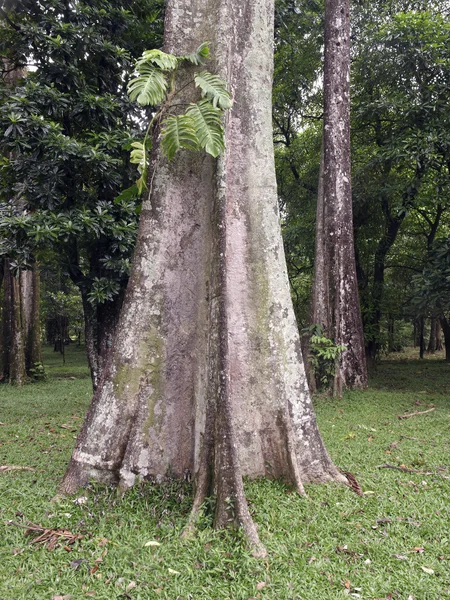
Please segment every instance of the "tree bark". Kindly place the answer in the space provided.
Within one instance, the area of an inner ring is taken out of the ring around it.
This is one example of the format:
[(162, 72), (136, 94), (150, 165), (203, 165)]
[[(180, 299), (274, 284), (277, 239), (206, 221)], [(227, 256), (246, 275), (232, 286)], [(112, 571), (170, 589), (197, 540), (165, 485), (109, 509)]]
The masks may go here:
[(433, 354), (437, 351), (438, 347), (438, 320), (435, 316), (430, 319), (430, 335), (427, 350), (428, 353)]
[(445, 361), (450, 363), (450, 324), (447, 319), (443, 314), (440, 318), (440, 322), (442, 330), (444, 336), (445, 352)]
[[(207, 495), (217, 493), (215, 524), (221, 527), (237, 521), (243, 526), (256, 554), (265, 554), (246, 505), (242, 476), (283, 477), (303, 493), (303, 481), (346, 481), (332, 463), (320, 439), (307, 387), (287, 276), (278, 212), (271, 125), (271, 95), (273, 28), (273, 4), (271, 0), (169, 0), (166, 9), (165, 50), (177, 54), (192, 52), (203, 40), (211, 40), (217, 71), (228, 81), (235, 102), (225, 121), (226, 154), (217, 161), (204, 154), (181, 152), (170, 164), (160, 152), (155, 134), (149, 196), (143, 204), (136, 249), (125, 299), (105, 376), (94, 397), (60, 490), (71, 493), (91, 478), (118, 483), (123, 489), (133, 485), (137, 477), (157, 480), (192, 472), (196, 486), (192, 519)], [(194, 90), (188, 86), (177, 102), (192, 101)], [(192, 67), (182, 77), (192, 76)]]
[(85, 330), (85, 344), (94, 392), (97, 389), (104, 374), (107, 362), (110, 356), (116, 329), (123, 300), (123, 292), (116, 295), (113, 300), (105, 302), (102, 304), (95, 306), (91, 304), (84, 286), (81, 286), (81, 292), (83, 307)]
[(4, 265), (4, 292), (2, 317), (3, 329), (3, 379), (13, 384), (20, 386), (26, 381), (27, 377), (25, 365), (25, 350), (23, 310), (19, 278), (14, 275), (11, 269), (10, 261), (5, 258)]
[(350, 152), (350, 10), (349, 0), (326, 0), (325, 5), (324, 117), (323, 160), (318, 199), (316, 233), (316, 254), (313, 297), (313, 321), (321, 325), (328, 337), (334, 338), (335, 344), (345, 346), (337, 361), (334, 382), (334, 394), (340, 396), (344, 388), (363, 388), (367, 386), (367, 375), (362, 326), (356, 272), (353, 229)]
[(25, 364), (28, 375), (36, 363), (42, 363), (40, 335), (40, 278), (38, 266), (34, 264), (32, 269), (20, 272), (20, 287), (23, 309), (23, 320), (25, 351)]

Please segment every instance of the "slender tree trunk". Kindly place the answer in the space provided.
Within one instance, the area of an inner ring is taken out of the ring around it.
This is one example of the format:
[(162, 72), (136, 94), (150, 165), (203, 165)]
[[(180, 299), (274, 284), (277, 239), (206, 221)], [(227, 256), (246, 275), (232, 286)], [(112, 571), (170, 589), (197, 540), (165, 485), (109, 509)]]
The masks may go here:
[(90, 302), (84, 289), (81, 291), (85, 326), (85, 344), (94, 392), (96, 390), (103, 376), (111, 351), (121, 308), (123, 301), (123, 293), (119, 293), (112, 301), (108, 301), (98, 306), (93, 306)]
[(20, 275), (20, 286), (23, 309), (24, 335), (25, 347), (25, 360), (26, 370), (28, 374), (35, 364), (42, 361), (41, 353), (40, 330), (40, 277), (38, 267), (35, 263), (32, 270), (22, 271)]
[(441, 325), (439, 319), (437, 319), (436, 322), (436, 351), (442, 351), (443, 349), (442, 336), (442, 330)]
[(94, 308), (87, 297), (87, 293), (81, 290), (85, 329), (85, 344), (92, 383), (94, 391), (97, 389), (100, 377), (99, 357), (97, 347), (97, 327), (96, 312)]
[(445, 352), (445, 358), (446, 362), (450, 362), (450, 325), (447, 319), (443, 314), (440, 318), (440, 322), (442, 330), (444, 336)]
[[(271, 126), (273, 3), (269, 0), (170, 0), (166, 7), (165, 51), (181, 54), (193, 51), (203, 40), (211, 40), (218, 71), (228, 82), (235, 102), (225, 122), (226, 154), (217, 161), (206, 155), (182, 152), (170, 163), (162, 156), (155, 136), (151, 167), (151, 191), (143, 206), (135, 254), (126, 296), (105, 376), (94, 397), (60, 489), (69, 493), (92, 478), (132, 486), (137, 476), (162, 481), (165, 477), (192, 472), (196, 486), (192, 520), (207, 494), (217, 493), (215, 523), (220, 527), (237, 521), (243, 526), (256, 554), (264, 554), (244, 497), (242, 476), (283, 477), (303, 493), (303, 481), (345, 481), (325, 451), (314, 418), (300, 351), (300, 342), (291, 301), (278, 215)], [(194, 91), (189, 85), (177, 102), (192, 102)], [(186, 68), (186, 79), (194, 69)]]
[(15, 277), (11, 270), (9, 260), (5, 258), (4, 273), (3, 323), (3, 378), (13, 384), (20, 386), (25, 382), (27, 378), (25, 366), (25, 354), (24, 323), (22, 302), (19, 278)]
[(425, 320), (422, 316), (419, 320), (419, 353), (420, 359), (424, 359), (425, 345), (424, 332), (425, 324)]
[(438, 320), (435, 316), (430, 319), (430, 335), (428, 344), (427, 348), (427, 352), (433, 354), (436, 352), (438, 343), (437, 339), (438, 337)]
[(363, 388), (367, 386), (367, 375), (362, 326), (356, 272), (353, 231), (350, 150), (350, 31), (349, 0), (325, 0), (325, 56), (324, 79), (324, 121), (323, 156), (319, 188), (316, 230), (316, 255), (313, 298), (313, 318), (315, 323), (322, 325), (327, 335), (335, 340), (336, 344), (346, 347), (337, 361), (334, 382), (334, 394), (340, 396), (344, 388)]

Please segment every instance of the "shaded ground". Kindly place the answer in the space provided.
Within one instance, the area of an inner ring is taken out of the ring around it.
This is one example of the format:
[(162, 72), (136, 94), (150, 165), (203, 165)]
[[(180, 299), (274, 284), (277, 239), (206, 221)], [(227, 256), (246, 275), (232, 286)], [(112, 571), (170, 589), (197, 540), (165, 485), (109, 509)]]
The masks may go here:
[[(316, 404), (319, 424), (328, 448), (339, 467), (356, 475), (366, 494), (361, 498), (347, 489), (330, 486), (308, 486), (308, 499), (299, 498), (279, 482), (256, 481), (247, 483), (247, 492), (261, 538), (271, 554), (266, 562), (251, 558), (239, 533), (212, 531), (209, 516), (202, 517), (196, 538), (184, 543), (178, 538), (190, 508), (190, 484), (175, 482), (157, 489), (146, 483), (120, 499), (113, 490), (93, 488), (79, 495), (79, 505), (70, 499), (58, 504), (50, 504), (91, 395), (90, 380), (82, 351), (70, 346), (66, 366), (60, 366), (60, 357), (50, 352), (45, 357), (50, 380), (18, 389), (0, 385), (0, 465), (26, 466), (34, 471), (0, 471), (0, 600), (50, 600), (54, 597), (109, 600), (118, 598), (188, 600), (244, 600), (253, 599), (290, 600), (332, 600), (341, 598), (438, 600), (450, 597), (450, 507), (450, 367), (441, 360), (404, 360), (405, 356), (379, 364), (368, 391), (348, 393), (341, 402), (318, 397)], [(51, 551), (43, 546), (29, 544), (30, 536), (9, 521), (21, 524), (31, 521), (49, 529), (62, 528), (83, 537), (70, 546), (70, 538)], [(430, 413), (399, 420), (398, 416), (433, 409)], [(420, 473), (378, 467), (385, 464)]]

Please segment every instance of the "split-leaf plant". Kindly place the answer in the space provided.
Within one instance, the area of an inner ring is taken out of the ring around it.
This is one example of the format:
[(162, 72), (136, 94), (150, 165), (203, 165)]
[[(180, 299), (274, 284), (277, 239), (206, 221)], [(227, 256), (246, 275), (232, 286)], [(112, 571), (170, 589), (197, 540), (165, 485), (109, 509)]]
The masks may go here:
[[(183, 149), (194, 151), (204, 151), (216, 158), (224, 151), (224, 132), (222, 124), (223, 113), (232, 106), (231, 96), (226, 87), (226, 83), (216, 75), (204, 70), (194, 73), (193, 78), (179, 85), (177, 74), (180, 68), (189, 64), (199, 67), (210, 57), (209, 43), (203, 42), (194, 53), (182, 56), (176, 56), (154, 49), (145, 51), (136, 63), (136, 76), (128, 84), (129, 98), (142, 106), (159, 106), (148, 126), (143, 142), (136, 141), (132, 143), (131, 162), (138, 165), (140, 177), (136, 183), (141, 194), (146, 187), (150, 136), (156, 124), (161, 124), (161, 143), (163, 151), (169, 160), (173, 159), (178, 150)], [(199, 100), (182, 106), (186, 108), (182, 114), (170, 114), (175, 110), (179, 110), (180, 104), (173, 101), (179, 93), (191, 84), (201, 92)]]

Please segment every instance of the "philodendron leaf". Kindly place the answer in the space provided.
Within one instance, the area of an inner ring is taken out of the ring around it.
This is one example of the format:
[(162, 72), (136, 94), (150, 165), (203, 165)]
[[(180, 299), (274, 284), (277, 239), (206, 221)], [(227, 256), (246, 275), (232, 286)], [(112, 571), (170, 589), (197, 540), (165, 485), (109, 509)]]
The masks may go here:
[(165, 99), (167, 88), (167, 82), (163, 72), (150, 64), (146, 63), (139, 67), (140, 75), (136, 78), (131, 80), (128, 85), (128, 93), (131, 101), (135, 100), (142, 106), (159, 104)]
[(162, 147), (168, 159), (172, 160), (179, 149), (183, 148), (191, 150), (197, 150), (201, 147), (197, 135), (194, 121), (190, 115), (184, 114), (185, 115), (169, 116), (164, 122), (164, 126), (162, 132)]
[(139, 72), (141, 66), (147, 63), (152, 63), (156, 65), (163, 70), (175, 70), (177, 67), (180, 59), (175, 56), (171, 54), (168, 54), (156, 49), (144, 51), (140, 59), (136, 62), (136, 67)]
[(133, 149), (132, 149), (130, 157), (130, 162), (138, 165), (138, 172), (140, 173), (141, 177), (136, 181), (136, 185), (138, 189), (138, 193), (141, 194), (146, 189), (147, 169), (148, 166), (147, 149), (144, 143), (138, 142), (133, 142), (131, 145)]
[(194, 76), (196, 86), (202, 90), (202, 96), (210, 99), (214, 107), (219, 107), (224, 110), (229, 109), (232, 107), (231, 95), (226, 88), (226, 83), (217, 76), (206, 71), (202, 71)]
[(186, 113), (192, 120), (194, 124), (195, 133), (198, 139), (200, 147), (215, 158), (221, 154), (224, 150), (224, 141), (222, 121), (221, 122), (222, 111), (211, 104), (209, 100), (205, 99), (197, 103), (189, 106)]
[(209, 42), (204, 42), (199, 46), (195, 52), (188, 55), (182, 56), (181, 59), (191, 63), (197, 66), (203, 65), (205, 63), (202, 61), (209, 59), (210, 55)]

